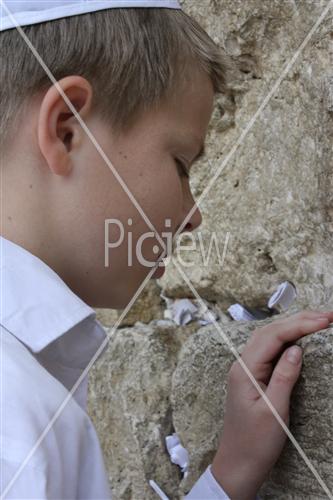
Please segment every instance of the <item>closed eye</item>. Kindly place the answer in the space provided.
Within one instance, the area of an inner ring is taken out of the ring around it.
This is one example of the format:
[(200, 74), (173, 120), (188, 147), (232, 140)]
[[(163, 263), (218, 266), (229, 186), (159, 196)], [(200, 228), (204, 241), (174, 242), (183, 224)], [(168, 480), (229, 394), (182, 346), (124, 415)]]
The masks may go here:
[(189, 174), (188, 170), (185, 165), (181, 160), (177, 159), (175, 159), (178, 169), (179, 174), (182, 178), (183, 177), (189, 178)]

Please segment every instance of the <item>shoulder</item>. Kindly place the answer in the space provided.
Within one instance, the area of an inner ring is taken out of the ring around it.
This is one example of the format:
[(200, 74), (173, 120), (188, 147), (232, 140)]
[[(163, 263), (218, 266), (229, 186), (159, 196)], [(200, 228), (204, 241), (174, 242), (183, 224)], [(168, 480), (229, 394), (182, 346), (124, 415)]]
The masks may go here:
[(36, 359), (26, 346), (11, 334), (1, 327), (2, 372), (4, 382), (3, 387), (4, 395), (9, 397), (13, 404), (19, 404), (21, 408), (26, 407), (33, 407), (36, 412), (37, 409), (42, 411), (52, 410), (57, 404), (68, 392)]
[[(79, 441), (81, 436), (85, 433), (89, 418), (69, 395), (67, 389), (44, 368), (21, 342), (8, 332), (1, 329), (2, 367), (2, 383), (3, 419), (2, 436), (4, 440), (5, 460), (21, 462), (40, 439), (41, 443), (31, 459), (30, 464), (39, 468), (44, 463), (50, 455), (50, 449), (58, 449), (60, 454), (67, 447), (66, 436), (71, 432), (71, 440)], [(40, 438), (45, 432), (45, 438)]]

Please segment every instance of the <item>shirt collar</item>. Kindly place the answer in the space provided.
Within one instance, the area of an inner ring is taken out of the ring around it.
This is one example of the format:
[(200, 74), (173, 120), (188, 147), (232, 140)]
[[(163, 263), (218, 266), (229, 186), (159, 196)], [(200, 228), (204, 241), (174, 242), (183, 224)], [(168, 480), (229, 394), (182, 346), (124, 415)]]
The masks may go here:
[(20, 246), (0, 236), (0, 252), (1, 284), (3, 293), (0, 323), (5, 328), (35, 353), (42, 351), (47, 346), (84, 320), (89, 318), (96, 332), (96, 325), (100, 327), (99, 342), (105, 338), (105, 332), (95, 318), (95, 311), (74, 294), (59, 276), (41, 260)]

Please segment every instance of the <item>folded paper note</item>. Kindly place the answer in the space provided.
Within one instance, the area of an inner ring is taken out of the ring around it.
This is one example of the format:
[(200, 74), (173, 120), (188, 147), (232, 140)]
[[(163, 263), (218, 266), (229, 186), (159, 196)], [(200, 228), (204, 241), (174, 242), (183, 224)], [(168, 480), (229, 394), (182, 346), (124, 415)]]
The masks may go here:
[(272, 314), (284, 312), (288, 310), (297, 297), (296, 289), (292, 283), (286, 281), (281, 284), (270, 298), (267, 305), (269, 309), (266, 311), (258, 309), (249, 309), (240, 304), (234, 304), (228, 308), (228, 312), (233, 319), (237, 321), (251, 321), (265, 319), (272, 316)]
[(280, 312), (284, 312), (289, 308), (296, 298), (297, 294), (296, 289), (292, 283), (286, 281), (280, 285), (275, 293), (271, 297), (268, 302), (268, 306), (270, 309), (274, 309)]
[(178, 325), (183, 326), (193, 321), (197, 320), (200, 325), (206, 325), (212, 323), (218, 319), (218, 314), (210, 308), (209, 304), (204, 300), (200, 301), (187, 299), (171, 299), (161, 294), (161, 297), (166, 301), (166, 309), (164, 312), (164, 318), (172, 320)]
[(167, 436), (165, 440), (166, 442), (166, 446), (170, 456), (171, 462), (179, 466), (181, 469), (185, 477), (187, 476), (189, 464), (189, 456), (187, 451), (181, 444), (178, 436), (175, 432), (174, 434)]

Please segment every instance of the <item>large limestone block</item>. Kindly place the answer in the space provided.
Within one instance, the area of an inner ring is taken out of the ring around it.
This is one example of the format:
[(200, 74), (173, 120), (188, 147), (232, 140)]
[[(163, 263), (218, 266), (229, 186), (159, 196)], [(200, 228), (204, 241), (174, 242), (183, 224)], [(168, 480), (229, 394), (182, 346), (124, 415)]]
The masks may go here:
[[(279, 283), (285, 280), (293, 281), (298, 291), (298, 303), (300, 307), (315, 307), (330, 300), (333, 295), (333, 143), (332, 84), (333, 73), (332, 8), (303, 50), (286, 76), (214, 183), (201, 205), (204, 222), (196, 238), (196, 251), (180, 251), (183, 260), (193, 262), (193, 266), (185, 269), (197, 289), (206, 299), (218, 302), (225, 308), (234, 302), (242, 302), (250, 306), (262, 306)], [(328, 3), (324, 0), (292, 1), (225, 0), (196, 2), (184, 0), (184, 8), (200, 22), (220, 45), (235, 59), (241, 69), (230, 78), (232, 98), (219, 98), (217, 102), (207, 142), (207, 158), (194, 167), (192, 185), (197, 199), (209, 184), (210, 180), (225, 159), (294, 54)], [(170, 296), (193, 296), (176, 268), (171, 263), (165, 276), (160, 282)], [(214, 247), (207, 265), (208, 246), (213, 232), (216, 232), (221, 255), (227, 233), (230, 232), (230, 241), (223, 269)], [(190, 248), (193, 241), (183, 242)]]
[(133, 328), (121, 328), (112, 336), (108, 348), (92, 371), (89, 386), (89, 410), (99, 434), (113, 491), (114, 499), (129, 500), (156, 500), (155, 494), (148, 484), (149, 479), (153, 479), (174, 498), (177, 498), (177, 492), (180, 479), (180, 473), (177, 467), (172, 465), (165, 451), (164, 437), (172, 432), (172, 421), (170, 399), (172, 374), (176, 366), (178, 352), (185, 339), (193, 332), (194, 325), (181, 329), (176, 329), (172, 323), (163, 321), (161, 327), (153, 323), (149, 326), (139, 323)]
[[(178, 328), (170, 322), (154, 322), (149, 325), (138, 323), (132, 328), (121, 328), (114, 334), (106, 351), (92, 371), (89, 388), (89, 410), (101, 440), (115, 500), (132, 500), (157, 499), (148, 484), (149, 479), (154, 479), (171, 499), (176, 500), (188, 491), (213, 458), (222, 428), (227, 374), (234, 358), (213, 325), (199, 328), (195, 322), (184, 328)], [(304, 349), (304, 367), (292, 400), (291, 429), (294, 435), (328, 486), (333, 489), (332, 467), (333, 463), (332, 431), (333, 425), (333, 398), (332, 379), (333, 329), (314, 334), (300, 342)], [(320, 487), (292, 445), (288, 444), (273, 472), (261, 491), (263, 500), (273, 499), (316, 499), (325, 498)], [(165, 436), (176, 430), (183, 444), (189, 450), (191, 463), (189, 476), (183, 481), (178, 467), (171, 464), (164, 443)], [(223, 331), (240, 351), (254, 328), (264, 322), (220, 324)]]

